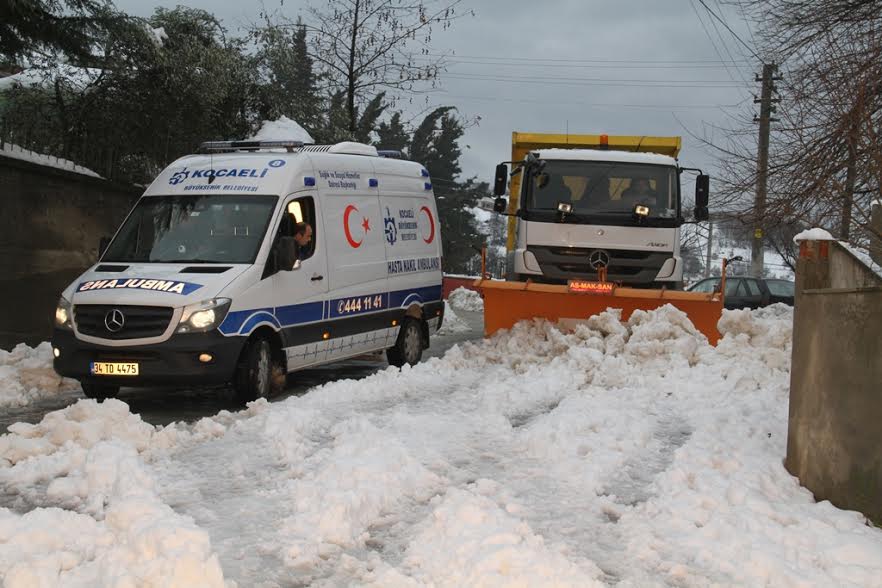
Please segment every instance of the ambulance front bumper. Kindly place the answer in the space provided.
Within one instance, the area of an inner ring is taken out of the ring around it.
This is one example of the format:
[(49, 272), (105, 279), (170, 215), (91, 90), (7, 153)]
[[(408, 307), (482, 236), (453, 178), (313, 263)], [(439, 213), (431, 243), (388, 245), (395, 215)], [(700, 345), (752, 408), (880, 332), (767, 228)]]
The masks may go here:
[[(162, 385), (220, 385), (231, 381), (246, 338), (242, 337), (225, 337), (218, 332), (178, 334), (159, 344), (134, 346), (104, 346), (79, 340), (71, 330), (54, 329), (51, 346), (57, 351), (52, 365), (59, 375), (80, 380), (100, 381), (112, 385), (132, 387)], [(138, 364), (138, 375), (116, 376), (92, 374), (92, 364), (97, 363)]]

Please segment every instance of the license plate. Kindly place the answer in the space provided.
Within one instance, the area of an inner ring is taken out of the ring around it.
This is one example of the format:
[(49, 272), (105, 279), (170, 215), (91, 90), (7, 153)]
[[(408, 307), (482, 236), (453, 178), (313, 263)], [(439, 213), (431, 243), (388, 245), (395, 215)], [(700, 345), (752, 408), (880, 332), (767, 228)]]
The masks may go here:
[(139, 376), (139, 363), (120, 363), (98, 362), (92, 362), (90, 365), (90, 371), (92, 375), (109, 376)]
[(614, 283), (608, 282), (599, 282), (579, 280), (570, 280), (568, 283), (568, 288), (569, 292), (578, 293), (604, 295), (610, 295), (614, 293), (615, 289)]

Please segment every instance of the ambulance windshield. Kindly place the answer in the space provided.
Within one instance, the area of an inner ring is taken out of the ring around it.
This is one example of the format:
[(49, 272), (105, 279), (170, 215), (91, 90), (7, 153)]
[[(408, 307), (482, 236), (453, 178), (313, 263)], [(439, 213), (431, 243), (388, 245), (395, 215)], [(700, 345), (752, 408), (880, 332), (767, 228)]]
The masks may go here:
[(148, 196), (141, 199), (103, 255), (101, 262), (203, 263), (252, 263), (255, 259), (277, 201), (277, 196), (213, 195)]

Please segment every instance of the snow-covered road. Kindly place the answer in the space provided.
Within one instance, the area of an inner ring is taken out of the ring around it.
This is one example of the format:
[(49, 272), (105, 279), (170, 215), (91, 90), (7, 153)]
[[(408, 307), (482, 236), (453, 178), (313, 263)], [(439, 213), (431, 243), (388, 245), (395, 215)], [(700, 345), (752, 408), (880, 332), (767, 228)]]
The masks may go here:
[(523, 324), (492, 339), (460, 345), (413, 368), (383, 370), (361, 379), (334, 381), (276, 403), (256, 402), (244, 411), (161, 427), (146, 424), (121, 401), (82, 401), (33, 425), (15, 424), (0, 440), (0, 513), (0, 576), (8, 586), (237, 585), (241, 586), (354, 585), (384, 586), (704, 586), (708, 585), (835, 586), (882, 586), (882, 531), (868, 526), (861, 516), (815, 501), (784, 469), (792, 310), (778, 306), (756, 312), (728, 311), (720, 325), (725, 337), (716, 349), (708, 346), (681, 313), (670, 307), (637, 315), (625, 326), (610, 311), (565, 334), (546, 323)]

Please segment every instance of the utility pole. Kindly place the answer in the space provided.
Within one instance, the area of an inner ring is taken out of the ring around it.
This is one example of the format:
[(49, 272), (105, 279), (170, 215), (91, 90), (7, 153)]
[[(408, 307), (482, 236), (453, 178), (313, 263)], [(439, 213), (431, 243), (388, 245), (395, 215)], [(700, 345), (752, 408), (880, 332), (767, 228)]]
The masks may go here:
[(757, 76), (756, 81), (761, 83), (761, 98), (754, 98), (754, 103), (760, 103), (760, 116), (754, 118), (755, 122), (759, 122), (759, 135), (757, 161), (757, 174), (754, 213), (754, 232), (752, 242), (751, 265), (751, 275), (755, 277), (762, 277), (763, 273), (764, 241), (764, 228), (767, 193), (770, 123), (778, 121), (771, 116), (776, 110), (773, 103), (779, 102), (780, 98), (774, 98), (772, 94), (775, 90), (774, 81), (782, 79), (775, 75), (778, 67), (774, 64), (764, 64), (761, 77)]

